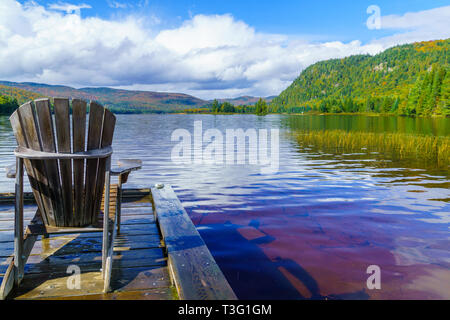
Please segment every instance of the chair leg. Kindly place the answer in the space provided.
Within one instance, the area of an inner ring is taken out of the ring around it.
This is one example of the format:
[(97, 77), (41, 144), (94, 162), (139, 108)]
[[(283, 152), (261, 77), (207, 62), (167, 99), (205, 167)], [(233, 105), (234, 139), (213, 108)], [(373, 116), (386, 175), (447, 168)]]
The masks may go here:
[(118, 207), (116, 204), (116, 209), (114, 215), (114, 220), (113, 224), (110, 229), (109, 222), (110, 194), (110, 180), (111, 158), (108, 158), (106, 165), (107, 170), (105, 180), (106, 183), (105, 188), (105, 194), (104, 217), (103, 243), (102, 262), (102, 274), (104, 281), (104, 292), (106, 293), (111, 290), (111, 277), (113, 261), (114, 245), (115, 237), (117, 229), (118, 213)]
[(23, 278), (24, 268), (23, 245), (24, 238), (23, 215), (23, 158), (16, 158), (16, 174), (15, 197), (15, 219), (14, 242), (14, 254), (15, 276), (15, 285), (18, 286)]
[(104, 203), (103, 226), (103, 230), (102, 253), (102, 275), (105, 279), (107, 257), (108, 255), (110, 243), (109, 242), (109, 213), (110, 191), (110, 176), (111, 162), (111, 158), (109, 157), (106, 162), (105, 183), (105, 198)]
[(116, 202), (117, 218), (117, 234), (120, 234), (121, 222), (121, 213), (122, 195), (122, 175), (119, 175), (118, 188), (118, 193)]
[(6, 298), (14, 286), (18, 286), (22, 280), (24, 272), (24, 265), (25, 261), (24, 252), (24, 241), (23, 218), (23, 158), (16, 158), (16, 173), (15, 196), (15, 219), (14, 240), (14, 257), (6, 271), (6, 272), (0, 285), (0, 300), (6, 299)]
[(118, 207), (116, 206), (114, 221), (114, 222), (111, 228), (111, 236), (110, 234), (108, 253), (106, 259), (105, 271), (104, 278), (104, 292), (106, 293), (111, 291), (111, 278), (113, 263), (114, 247), (114, 243), (117, 231), (118, 211)]

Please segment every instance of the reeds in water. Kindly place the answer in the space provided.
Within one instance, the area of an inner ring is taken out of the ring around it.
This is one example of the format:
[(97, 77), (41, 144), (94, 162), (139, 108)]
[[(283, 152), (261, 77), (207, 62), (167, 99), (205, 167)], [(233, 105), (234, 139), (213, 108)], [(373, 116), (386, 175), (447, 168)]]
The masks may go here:
[(431, 162), (440, 167), (446, 167), (450, 165), (450, 137), (446, 136), (435, 136), (415, 134), (397, 133), (379, 133), (355, 131), (333, 130), (325, 130), (323, 131), (315, 130), (309, 131), (295, 131), (295, 136), (300, 145), (305, 146), (313, 146), (327, 152), (334, 151), (349, 153), (358, 152), (378, 152), (378, 153), (392, 156), (398, 159), (409, 159), (414, 158), (428, 162)]

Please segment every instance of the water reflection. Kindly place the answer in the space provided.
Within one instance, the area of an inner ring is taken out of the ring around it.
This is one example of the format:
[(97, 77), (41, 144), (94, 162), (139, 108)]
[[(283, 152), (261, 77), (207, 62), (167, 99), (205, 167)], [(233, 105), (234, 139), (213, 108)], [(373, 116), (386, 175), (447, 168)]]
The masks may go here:
[[(261, 117), (250, 115), (216, 116), (207, 115), (119, 115), (114, 143), (114, 158), (143, 158), (144, 168), (130, 178), (128, 187), (148, 187), (151, 183), (160, 182), (173, 185), (177, 193), (239, 298), (336, 299), (356, 298), (360, 299), (377, 298), (450, 298), (450, 244), (449, 229), (450, 217), (449, 172), (411, 159), (399, 161), (386, 154), (346, 153), (332, 153), (312, 147), (301, 147), (289, 133), (298, 129), (332, 129), (400, 132), (439, 135), (450, 135), (449, 119), (420, 119), (387, 117), (337, 116), (294, 116), (272, 115)], [(173, 144), (169, 139), (173, 129), (184, 128), (192, 131), (195, 120), (203, 120), (203, 129), (216, 128), (224, 132), (226, 128), (281, 128), (280, 141), (280, 168), (278, 174), (262, 175), (258, 166), (176, 165), (169, 160)], [(14, 142), (10, 128), (4, 117), (0, 117), (0, 167), (11, 162)], [(382, 290), (368, 290), (366, 268), (373, 264), (380, 265), (382, 272)], [(13, 181), (7, 181), (2, 174), (0, 178), (0, 192), (13, 191)]]

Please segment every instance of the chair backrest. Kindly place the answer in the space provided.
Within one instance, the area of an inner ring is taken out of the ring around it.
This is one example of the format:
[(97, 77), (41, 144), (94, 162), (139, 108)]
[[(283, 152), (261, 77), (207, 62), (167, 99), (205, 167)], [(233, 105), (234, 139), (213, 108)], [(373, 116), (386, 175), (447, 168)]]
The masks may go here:
[[(87, 103), (79, 99), (72, 99), (72, 121), (70, 121), (70, 106), (69, 99), (63, 98), (54, 98), (54, 116), (52, 116), (50, 99), (40, 99), (28, 102), (19, 107), (11, 116), (10, 120), (18, 145), (34, 150), (55, 153), (73, 153), (99, 149), (111, 146), (116, 120), (114, 115), (104, 107), (94, 102), (90, 102), (89, 111), (88, 126), (86, 126), (87, 114)], [(82, 227), (98, 223), (100, 207), (105, 181), (106, 159), (90, 159), (88, 160), (25, 160), (24, 163), (38, 208), (46, 225), (60, 227)]]

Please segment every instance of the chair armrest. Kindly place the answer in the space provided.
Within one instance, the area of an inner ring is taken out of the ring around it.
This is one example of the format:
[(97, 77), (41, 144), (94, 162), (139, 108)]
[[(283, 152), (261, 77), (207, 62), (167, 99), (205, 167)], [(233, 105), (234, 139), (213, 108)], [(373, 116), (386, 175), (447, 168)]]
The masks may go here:
[[(111, 170), (111, 174), (115, 176), (118, 176), (138, 170), (142, 168), (142, 161), (137, 159), (122, 159), (118, 161), (118, 165), (117, 166), (112, 168)], [(5, 167), (6, 174), (7, 178), (15, 178), (16, 174), (16, 164), (12, 164)]]
[(67, 153), (55, 153), (39, 151), (34, 150), (22, 147), (17, 147), (14, 152), (15, 156), (21, 158), (25, 159), (46, 160), (55, 160), (59, 159), (63, 160), (92, 159), (97, 159), (106, 158), (112, 155), (113, 152), (112, 147), (106, 147), (101, 149), (97, 149), (91, 150), (85, 152)]
[(5, 167), (5, 169), (7, 178), (15, 178), (16, 176), (16, 164), (12, 164)]
[(115, 176), (118, 176), (138, 170), (142, 168), (142, 160), (136, 159), (119, 159), (116, 166), (111, 169), (111, 174)]

